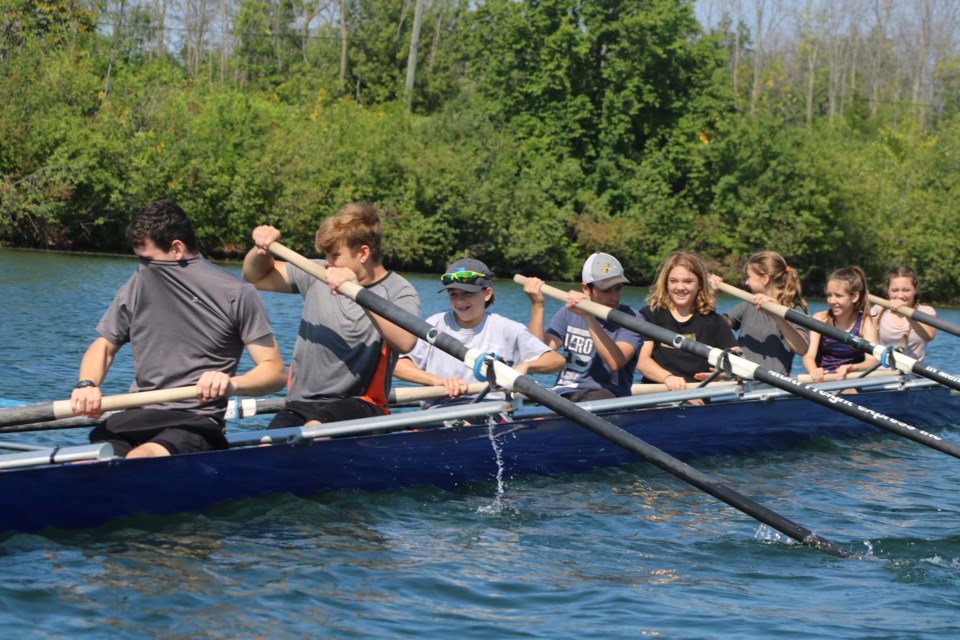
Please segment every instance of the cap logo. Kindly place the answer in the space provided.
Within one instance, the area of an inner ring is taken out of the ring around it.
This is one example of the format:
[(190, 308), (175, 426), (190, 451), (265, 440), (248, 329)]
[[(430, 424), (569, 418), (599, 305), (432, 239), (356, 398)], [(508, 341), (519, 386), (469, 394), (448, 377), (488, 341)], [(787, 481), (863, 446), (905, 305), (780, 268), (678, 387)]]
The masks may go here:
[(609, 272), (612, 268), (612, 264), (608, 263), (610, 262), (606, 262), (601, 265), (600, 270), (600, 274), (605, 274)]

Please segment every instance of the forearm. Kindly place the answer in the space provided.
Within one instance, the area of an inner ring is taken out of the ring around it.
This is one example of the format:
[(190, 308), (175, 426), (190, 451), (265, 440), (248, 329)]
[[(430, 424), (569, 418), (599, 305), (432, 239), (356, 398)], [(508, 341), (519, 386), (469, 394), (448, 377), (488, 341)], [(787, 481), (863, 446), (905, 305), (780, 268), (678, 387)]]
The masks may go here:
[(907, 318), (911, 328), (924, 342), (928, 342), (932, 340), (936, 333), (936, 329), (925, 324), (919, 322), (911, 318)]
[(536, 359), (525, 363), (524, 371), (527, 373), (552, 373), (561, 370), (565, 363), (565, 359), (558, 353), (551, 350), (542, 354)]
[(651, 382), (657, 382), (664, 383), (668, 377), (677, 374), (673, 374), (655, 362), (652, 357), (641, 354), (638, 362), (637, 369), (643, 377), (644, 381)]
[(397, 362), (393, 374), (398, 379), (405, 381), (428, 386), (442, 385), (442, 379), (421, 369), (408, 358), (400, 358)]
[(277, 392), (284, 388), (285, 382), (285, 368), (281, 359), (277, 358), (262, 361), (244, 374), (232, 377), (231, 384), (235, 395), (255, 397)]
[(263, 279), (273, 270), (275, 263), (273, 256), (269, 253), (261, 255), (256, 247), (249, 250), (245, 257), (243, 262), (242, 273), (243, 279), (248, 282), (255, 283)]
[(367, 311), (367, 315), (371, 320), (378, 331), (390, 347), (392, 349), (399, 354), (409, 353), (416, 346), (417, 336), (414, 335), (374, 313)]
[(809, 341), (808, 337), (796, 329), (794, 325), (782, 318), (775, 317), (776, 322), (780, 331), (788, 345), (794, 353), (803, 356), (809, 348)]
[(587, 318), (588, 329), (594, 342), (594, 347), (606, 366), (612, 371), (618, 371), (626, 365), (628, 358), (611, 336), (605, 332), (594, 316)]
[(851, 364), (848, 371), (865, 371), (877, 366), (878, 360), (872, 355), (866, 353), (863, 362)]
[(544, 302), (532, 302), (528, 330), (532, 335), (545, 342), (544, 319)]
[(77, 380), (89, 380), (100, 386), (105, 378), (113, 360), (117, 347), (103, 338), (97, 338), (88, 348), (81, 361)]

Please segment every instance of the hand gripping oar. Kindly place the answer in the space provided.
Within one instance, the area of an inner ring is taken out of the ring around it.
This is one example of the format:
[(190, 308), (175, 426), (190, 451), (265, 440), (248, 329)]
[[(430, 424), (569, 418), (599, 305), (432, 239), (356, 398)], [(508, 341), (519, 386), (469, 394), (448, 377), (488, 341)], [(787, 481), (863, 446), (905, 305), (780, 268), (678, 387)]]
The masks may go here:
[[(488, 371), (492, 370), (498, 385), (524, 394), (559, 414), (605, 438), (664, 470), (803, 544), (837, 557), (850, 557), (851, 553), (836, 544), (785, 518), (610, 423), (587, 411), (537, 384), (532, 378), (522, 375), (502, 362), (491, 359), (486, 362)], [(460, 341), (353, 282), (346, 282), (338, 287), (338, 292), (352, 299), (363, 308), (384, 318), (472, 367), (486, 360), (486, 354), (474, 349), (469, 349)], [(277, 243), (272, 243), (269, 248), (274, 255), (293, 264), (316, 278), (325, 281), (326, 271), (320, 265)]]
[[(196, 399), (197, 394), (196, 386), (182, 387), (116, 395), (102, 397), (101, 410), (106, 412), (158, 404)], [(69, 400), (61, 400), (0, 409), (0, 425), (8, 426), (68, 418), (75, 416)]]
[[(953, 389), (960, 390), (960, 377), (948, 373), (927, 365), (903, 353), (870, 342), (858, 336), (854, 336), (835, 327), (815, 319), (807, 315), (773, 302), (766, 302), (761, 305), (762, 310), (796, 324), (830, 337), (873, 356), (885, 366), (893, 366), (903, 372), (916, 374)], [(722, 282), (717, 285), (719, 290), (752, 303), (755, 296)]]
[[(585, 311), (665, 344), (688, 352), (703, 358), (718, 369), (723, 369), (741, 377), (760, 381), (817, 403), (960, 459), (960, 446), (913, 426), (857, 404), (845, 398), (805, 384), (795, 379), (720, 349), (692, 340), (650, 323), (637, 316), (631, 315), (584, 299), (576, 305)], [(560, 300), (566, 300), (566, 293), (544, 284), (541, 292)], [(517, 274), (513, 279), (521, 285), (527, 278)]]
[[(56, 418), (55, 411), (48, 410), (51, 403), (44, 403), (31, 406), (45, 417), (32, 418), (27, 422), (18, 422), (15, 417), (13, 423), (0, 420), (0, 433), (75, 429), (96, 425), (100, 420), (82, 417)], [(247, 418), (257, 415), (276, 413), (285, 406), (285, 399), (280, 397), (274, 398), (232, 398), (228, 404), (225, 418), (229, 420)], [(447, 397), (447, 391), (442, 385), (417, 387), (401, 387), (392, 389), (388, 401), (389, 405), (407, 405), (423, 400)], [(473, 395), (480, 393), (488, 387), (486, 383), (469, 384), (466, 394)], [(143, 394), (129, 394), (138, 398)], [(66, 401), (66, 409), (69, 410), (69, 401)], [(132, 408), (128, 406), (121, 408)], [(17, 407), (23, 409), (28, 407)]]
[(889, 301), (870, 293), (869, 298), (870, 302), (891, 310), (905, 317), (912, 319), (916, 321), (947, 332), (960, 337), (960, 325), (939, 317), (931, 315), (910, 307), (902, 306), (896, 309), (892, 309)]

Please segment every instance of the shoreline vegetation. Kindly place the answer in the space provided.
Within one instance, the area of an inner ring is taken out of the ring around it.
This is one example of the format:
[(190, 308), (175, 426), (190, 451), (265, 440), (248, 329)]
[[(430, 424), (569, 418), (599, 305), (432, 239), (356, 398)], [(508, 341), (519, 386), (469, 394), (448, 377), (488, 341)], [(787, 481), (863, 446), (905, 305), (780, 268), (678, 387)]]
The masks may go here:
[(217, 259), (241, 259), (254, 226), (267, 222), (279, 227), (293, 247), (309, 249), (317, 222), (349, 201), (369, 200), (384, 212), (384, 262), (400, 272), (435, 273), (457, 256), (472, 255), (502, 273), (522, 272), (556, 281), (575, 281), (584, 257), (597, 250), (615, 254), (636, 286), (649, 284), (664, 257), (677, 248), (699, 253), (727, 282), (739, 282), (745, 258), (759, 249), (777, 250), (803, 277), (805, 291), (820, 291), (828, 273), (840, 266), (860, 264), (877, 287), (889, 266), (909, 264), (921, 275), (924, 302), (960, 303), (960, 91), (960, 19), (949, 0), (907, 0), (897, 3), (813, 3), (800, 13), (783, 2), (632, 0), (613, 5), (600, 1), (438, 0), (423, 7), (419, 32), (414, 29), (414, 2), (347, 0), (323, 8), (277, 0), (225, 0), (196, 14), (150, 0), (9, 1), (0, 6), (0, 90), (0, 245), (100, 254), (124, 254), (123, 230), (135, 209), (159, 197), (174, 198), (192, 215), (205, 254)]
[[(84, 257), (85, 256), (137, 260), (131, 252), (113, 252), (79, 251), (60, 249), (49, 249), (29, 247), (14, 247), (0, 243), (0, 250), (55, 254), (60, 255)], [(218, 257), (206, 256), (213, 262), (237, 267), (242, 266), (242, 257)], [(579, 278), (566, 280), (561, 278), (549, 279), (548, 284), (567, 286), (574, 288), (579, 287)], [(426, 278), (437, 277), (437, 273), (404, 269), (399, 271), (406, 276), (413, 276)], [(947, 310), (960, 310), (960, 304), (936, 301), (932, 301), (938, 309)], [(806, 300), (825, 304), (825, 297), (817, 294), (809, 295), (805, 291), (804, 296)], [(632, 283), (626, 287), (642, 291), (647, 290), (651, 283)], [(883, 295), (877, 282), (878, 288), (869, 290), (876, 295)], [(497, 276), (496, 280), (509, 282), (511, 278), (504, 276)], [(738, 280), (733, 286), (744, 288)], [(719, 296), (729, 297), (728, 294), (720, 293)]]

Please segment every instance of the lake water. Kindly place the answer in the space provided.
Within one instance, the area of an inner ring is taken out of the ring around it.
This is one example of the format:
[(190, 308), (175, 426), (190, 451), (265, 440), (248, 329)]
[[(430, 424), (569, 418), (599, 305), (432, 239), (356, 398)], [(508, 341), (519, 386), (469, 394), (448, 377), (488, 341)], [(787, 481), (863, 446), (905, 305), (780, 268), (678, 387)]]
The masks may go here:
[[(90, 531), (0, 535), (0, 626), (8, 637), (212, 638), (393, 637), (523, 638), (749, 637), (954, 638), (960, 631), (960, 511), (955, 494), (960, 481), (960, 461), (888, 434), (840, 442), (815, 441), (796, 449), (749, 456), (702, 458), (692, 464), (784, 515), (868, 557), (862, 560), (839, 560), (793, 544), (771, 542), (755, 521), (644, 463), (562, 478), (528, 477), (508, 480), (499, 500), (493, 483), (479, 483), (458, 491), (419, 488), (385, 493), (331, 492), (304, 499), (283, 495), (232, 502), (198, 514), (121, 520)], [(31, 403), (68, 397), (82, 353), (93, 336), (97, 320), (137, 263), (131, 258), (75, 256), (0, 250), (2, 397)], [(300, 309), (298, 296), (265, 295), (285, 356), (289, 356)], [(497, 282), (495, 311), (525, 322), (530, 307), (518, 286), (505, 277)], [(960, 338), (941, 333), (932, 345), (929, 363), (954, 373), (960, 370)], [(434, 278), (410, 276), (422, 294), (425, 315), (447, 307)], [(131, 374), (128, 349), (123, 349), (104, 388), (107, 393), (125, 393)], [(15, 438), (25, 442), (84, 442), (84, 430)], [(627, 288), (624, 302), (640, 307), (646, 291)], [(941, 432), (960, 441), (960, 425)], [(941, 310), (943, 316), (960, 322), (958, 311)]]

